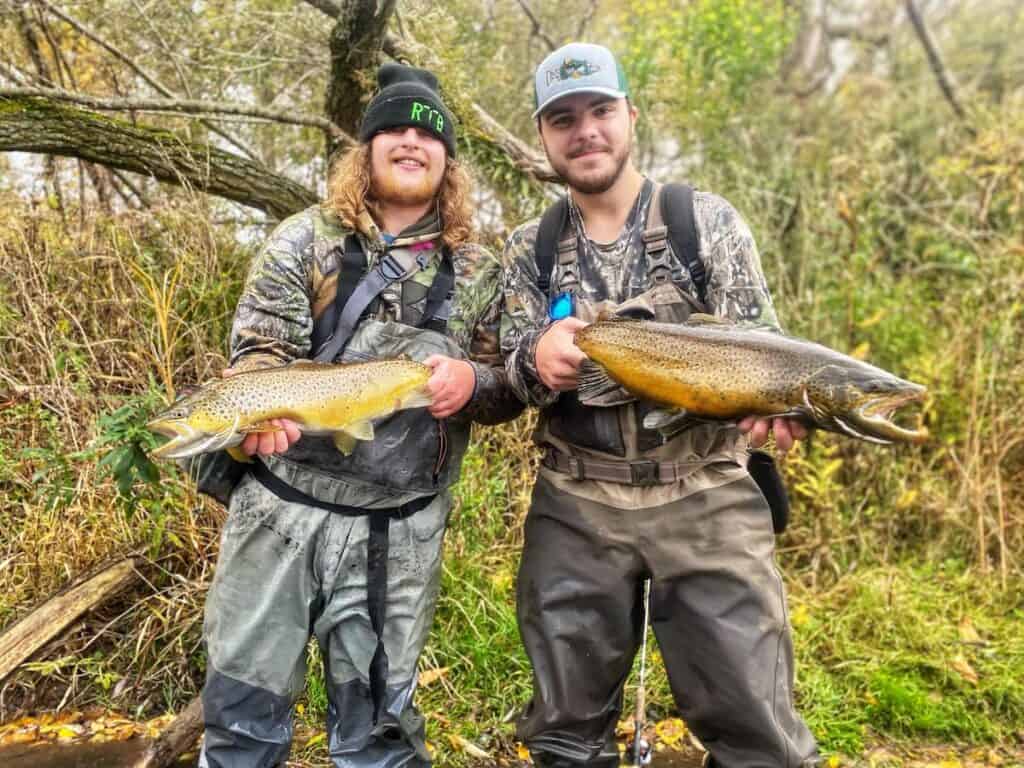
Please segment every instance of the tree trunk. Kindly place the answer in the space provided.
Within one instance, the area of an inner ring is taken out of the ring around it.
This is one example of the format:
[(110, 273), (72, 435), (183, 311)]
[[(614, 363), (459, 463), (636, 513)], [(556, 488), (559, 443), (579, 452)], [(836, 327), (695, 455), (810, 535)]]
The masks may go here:
[[(375, 87), (375, 77), (380, 58), (380, 53), (389, 19), (394, 10), (395, 0), (353, 0), (343, 4), (330, 36), (331, 73), (327, 91), (325, 110), (328, 118), (349, 134), (357, 136), (360, 119), (363, 109), (363, 95)], [(334, 141), (328, 149), (330, 155), (339, 147)]]
[(135, 126), (85, 110), (63, 106), (46, 99), (32, 98), (0, 98), (0, 151), (22, 151), (74, 157), (118, 169), (151, 176), (159, 180), (193, 188), (262, 210), (275, 218), (283, 218), (316, 202), (317, 194), (297, 183), (270, 171), (259, 163), (201, 144), (191, 143), (169, 131)]

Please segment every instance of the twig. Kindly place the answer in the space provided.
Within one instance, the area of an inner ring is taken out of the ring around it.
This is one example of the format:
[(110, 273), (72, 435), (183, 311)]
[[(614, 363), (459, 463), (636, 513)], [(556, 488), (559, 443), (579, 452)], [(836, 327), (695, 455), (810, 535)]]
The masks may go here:
[(532, 34), (542, 39), (548, 46), (552, 52), (558, 47), (543, 30), (538, 19), (529, 6), (526, 0), (516, 0), (531, 23), (533, 28)]
[(967, 115), (957, 96), (957, 88), (954, 78), (945, 65), (932, 35), (916, 6), (914, 0), (906, 0), (905, 5), (908, 16), (926, 53), (930, 66), (945, 97), (959, 118), (966, 121)]

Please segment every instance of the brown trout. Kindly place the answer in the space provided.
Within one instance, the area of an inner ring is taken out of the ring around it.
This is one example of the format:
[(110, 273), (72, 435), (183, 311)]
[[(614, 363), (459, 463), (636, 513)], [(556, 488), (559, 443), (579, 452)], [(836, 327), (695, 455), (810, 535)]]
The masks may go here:
[(297, 361), (285, 366), (246, 372), (210, 383), (174, 404), (147, 424), (147, 428), (171, 438), (168, 442), (153, 451), (153, 455), (176, 460), (200, 453), (226, 449), (239, 461), (249, 461), (238, 446), (249, 433), (278, 430), (269, 421), (278, 418), (292, 419), (303, 433), (314, 435), (332, 435), (337, 448), (346, 455), (351, 452), (355, 440), (372, 440), (374, 436), (372, 420), (390, 415), (396, 411), (429, 405), (431, 400), (425, 385), (432, 371), (420, 363), (407, 360), (382, 360), (363, 363), (325, 364), (309, 361)]
[(581, 367), (579, 393), (582, 400), (609, 392), (618, 385), (637, 398), (657, 403), (667, 409), (645, 416), (644, 427), (660, 429), (682, 417), (727, 420), (738, 420), (748, 415), (792, 417), (808, 425), (878, 443), (904, 442), (921, 443), (929, 437), (925, 428), (905, 429), (890, 420), (895, 411), (905, 405), (924, 400), (925, 387), (899, 378), (886, 371), (813, 342), (750, 326), (735, 325), (703, 315), (694, 315), (687, 324), (680, 325), (621, 319), (601, 320), (576, 332), (575, 343), (595, 364)]

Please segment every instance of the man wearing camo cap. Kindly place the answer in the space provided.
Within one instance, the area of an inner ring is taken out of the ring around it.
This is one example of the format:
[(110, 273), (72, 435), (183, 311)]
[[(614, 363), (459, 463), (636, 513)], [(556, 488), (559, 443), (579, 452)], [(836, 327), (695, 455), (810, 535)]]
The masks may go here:
[(613, 731), (621, 715), (624, 684), (641, 641), (644, 581), (650, 578), (650, 614), (675, 700), (688, 725), (709, 750), (705, 764), (727, 768), (817, 765), (816, 743), (792, 703), (793, 660), (783, 586), (774, 563), (773, 507), (748, 469), (748, 447), (764, 443), (770, 429), (783, 452), (806, 433), (800, 424), (784, 419), (745, 419), (738, 425), (684, 422), (655, 425), (648, 417), (652, 407), (621, 392), (590, 399), (577, 391), (582, 352), (573, 344), (573, 335), (601, 312), (681, 324), (694, 312), (779, 328), (752, 234), (736, 210), (720, 196), (675, 185), (663, 186), (639, 174), (630, 157), (637, 113), (616, 58), (605, 47), (574, 42), (549, 55), (535, 71), (536, 117), (546, 156), (568, 186), (568, 197), (511, 235), (505, 250), (501, 343), (510, 383), (522, 401), (541, 409), (535, 440), (544, 452), (527, 519), (517, 590), (519, 628), (534, 670), (533, 697), (518, 724), (518, 733), (541, 768), (619, 765)]

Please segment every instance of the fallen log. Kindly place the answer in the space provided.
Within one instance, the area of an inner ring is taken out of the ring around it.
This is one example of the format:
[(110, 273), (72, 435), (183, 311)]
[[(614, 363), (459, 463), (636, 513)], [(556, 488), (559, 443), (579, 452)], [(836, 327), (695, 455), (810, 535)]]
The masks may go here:
[(141, 562), (140, 558), (129, 557), (102, 567), (56, 594), (0, 635), (0, 683), (48, 643), (59, 636), (86, 614), (139, 578), (136, 568)]
[(197, 695), (166, 729), (150, 745), (146, 752), (130, 768), (165, 768), (175, 762), (181, 754), (190, 749), (196, 742), (203, 730), (203, 714), (201, 698)]

